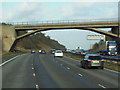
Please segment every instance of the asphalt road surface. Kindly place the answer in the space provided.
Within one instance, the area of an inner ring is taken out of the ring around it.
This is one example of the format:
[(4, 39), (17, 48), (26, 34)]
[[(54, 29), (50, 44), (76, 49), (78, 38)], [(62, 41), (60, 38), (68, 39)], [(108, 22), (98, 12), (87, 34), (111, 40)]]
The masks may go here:
[(73, 60), (65, 57), (61, 58), (58, 57), (54, 58), (54, 56), (48, 53), (46, 54), (37, 54), (39, 53), (33, 54), (29, 53), (27, 54), (21, 55), (15, 58), (11, 61), (7, 63), (2, 66), (3, 78), (3, 84), (2, 82), (3, 88), (118, 88), (118, 73), (111, 72), (106, 70), (94, 69), (87, 69), (81, 68), (80, 63)]

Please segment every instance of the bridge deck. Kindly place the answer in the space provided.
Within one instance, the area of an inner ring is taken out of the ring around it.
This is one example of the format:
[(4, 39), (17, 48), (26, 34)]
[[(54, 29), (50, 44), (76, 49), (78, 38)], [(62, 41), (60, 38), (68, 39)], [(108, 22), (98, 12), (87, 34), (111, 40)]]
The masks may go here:
[(118, 26), (118, 22), (93, 22), (89, 23), (63, 23), (51, 24), (47, 23), (49, 24), (43, 24), (29, 25), (15, 25), (15, 29), (18, 30), (29, 30), (42, 29), (46, 28), (55, 29), (67, 29), (82, 28), (108, 28), (117, 27)]

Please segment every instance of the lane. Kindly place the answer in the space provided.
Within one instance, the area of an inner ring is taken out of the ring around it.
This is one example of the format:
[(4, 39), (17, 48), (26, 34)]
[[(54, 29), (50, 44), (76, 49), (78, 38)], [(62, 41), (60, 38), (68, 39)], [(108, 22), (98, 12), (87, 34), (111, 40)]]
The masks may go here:
[[(62, 64), (62, 66), (67, 67), (69, 67), (72, 72), (80, 74), (85, 77), (82, 78), (87, 78), (87, 80), (91, 80), (89, 81), (93, 82), (97, 84), (101, 84), (104, 85), (109, 88), (117, 88), (118, 86), (118, 77), (119, 79), (118, 74), (110, 73), (112, 72), (107, 72), (106, 70), (92, 69), (85, 69), (81, 68), (80, 63), (79, 62), (75, 62), (75, 61), (69, 59), (69, 58), (64, 57), (62, 58), (55, 58), (55, 62), (60, 63), (58, 64)], [(49, 56), (52, 57), (54, 56)]]
[(42, 57), (46, 57), (44, 55), (40, 55), (40, 56), (39, 58), (39, 54), (35, 54), (34, 56), (33, 65), (35, 75), (35, 79), (39, 88), (57, 88), (56, 83), (55, 84), (53, 80), (52, 82), (50, 75), (49, 77), (49, 73), (45, 71), (45, 67), (47, 64), (47, 62), (45, 66), (43, 65), (42, 61), (46, 60)]
[(88, 81), (88, 80), (84, 78), (84, 79), (77, 74), (72, 72), (65, 68), (60, 65), (54, 61), (54, 58), (47, 54), (48, 55), (44, 55), (38, 54), (38, 56), (36, 56), (35, 62), (34, 64), (35, 68), (40, 68), (36, 70), (37, 79), (38, 78), (39, 78), (37, 82), (38, 82), (38, 85), (42, 88), (56, 88), (54, 87), (61, 88), (100, 88), (100, 87), (93, 83)]
[(26, 54), (22, 56), (16, 58), (10, 62), (2, 66), (2, 77), (3, 75), (2, 79), (3, 77), (2, 86), (4, 88), (35, 88), (35, 82), (34, 78), (32, 74), (33, 72), (31, 68), (32, 67), (31, 63), (32, 63), (33, 56), (29, 54)]

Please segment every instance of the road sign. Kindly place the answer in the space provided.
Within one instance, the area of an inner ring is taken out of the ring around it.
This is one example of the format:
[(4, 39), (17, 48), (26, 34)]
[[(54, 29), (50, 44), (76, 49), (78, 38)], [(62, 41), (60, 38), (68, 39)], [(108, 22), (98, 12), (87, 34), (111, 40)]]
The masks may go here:
[(87, 39), (90, 40), (102, 40), (103, 39), (104, 40), (105, 39), (105, 35), (87, 35)]

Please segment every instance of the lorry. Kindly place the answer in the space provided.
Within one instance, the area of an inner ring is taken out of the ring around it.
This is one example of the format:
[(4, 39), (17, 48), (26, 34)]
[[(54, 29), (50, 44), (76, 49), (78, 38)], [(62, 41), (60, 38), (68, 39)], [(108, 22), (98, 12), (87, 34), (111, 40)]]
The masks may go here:
[(76, 49), (76, 54), (81, 54), (80, 51), (80, 49)]
[(99, 43), (99, 53), (102, 55), (112, 55), (116, 56), (117, 54), (117, 46), (116, 41), (105, 41), (101, 40)]
[(81, 54), (80, 51), (81, 47), (76, 47), (76, 54)]

